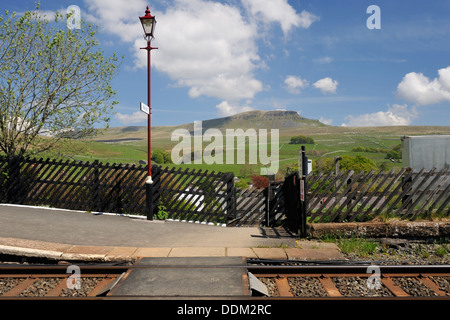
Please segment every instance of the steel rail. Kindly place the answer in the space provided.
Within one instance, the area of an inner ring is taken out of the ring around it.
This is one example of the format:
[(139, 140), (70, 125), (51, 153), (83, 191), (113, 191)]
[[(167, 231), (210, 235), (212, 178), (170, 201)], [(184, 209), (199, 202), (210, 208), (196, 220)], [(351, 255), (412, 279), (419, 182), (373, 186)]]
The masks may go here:
[[(382, 297), (346, 297), (336, 286), (332, 278), (358, 277), (362, 279), (366, 279), (374, 275), (368, 268), (375, 265), (366, 264), (348, 265), (292, 265), (290, 261), (284, 261), (286, 265), (279, 265), (279, 260), (272, 264), (269, 260), (254, 261), (244, 267), (258, 279), (269, 278), (273, 280), (279, 293), (278, 297), (255, 295), (235, 298), (242, 299), (367, 299), (386, 299)], [(81, 277), (101, 278), (98, 284), (88, 296), (78, 297), (60, 297), (56, 294), (61, 292), (64, 280), (69, 278), (73, 274), (67, 272), (69, 265), (28, 265), (0, 264), (0, 280), (8, 278), (19, 278), (24, 279), (18, 288), (2, 293), (0, 287), (0, 299), (16, 299), (25, 288), (32, 285), (36, 280), (44, 278), (59, 278), (61, 283), (49, 296), (35, 297), (19, 297), (25, 299), (83, 299), (87, 300), (106, 299), (155, 299), (159, 297), (114, 297), (108, 296), (109, 290), (117, 284), (120, 277), (134, 269), (141, 268), (190, 268), (199, 266), (185, 265), (149, 265), (79, 264)], [(450, 265), (380, 265), (378, 275), (382, 285), (394, 295), (388, 299), (441, 299), (450, 300), (450, 288), (441, 288), (433, 281), (433, 277), (443, 277), (450, 282)], [(292, 292), (288, 280), (292, 278), (303, 278), (310, 277), (318, 280), (327, 293), (327, 297), (307, 297), (295, 296)], [(436, 293), (436, 297), (412, 296), (394, 282), (396, 278), (414, 278), (433, 292)], [(242, 265), (228, 265), (219, 267), (236, 268), (242, 268)], [(202, 268), (218, 268), (214, 265), (202, 266)], [(203, 297), (194, 297), (199, 300)], [(205, 297), (206, 300), (212, 297)], [(183, 297), (189, 299), (193, 297)]]
[[(388, 265), (384, 266), (366, 265), (358, 265), (354, 266), (346, 265), (299, 266), (285, 265), (258, 265), (256, 266), (249, 266), (248, 270), (254, 274), (257, 278), (268, 278), (276, 288), (275, 291), (280, 298), (298, 298), (303, 299), (306, 297), (294, 297), (293, 289), (289, 283), (288, 279), (306, 279), (307, 277), (316, 279), (326, 293), (327, 297), (313, 297), (316, 299), (327, 299), (331, 298), (352, 299), (425, 299), (439, 299), (450, 300), (450, 285), (446, 288), (442, 288), (433, 281), (433, 277), (445, 277), (450, 284), (450, 266), (448, 265)], [(357, 278), (366, 282), (373, 277), (379, 282), (379, 288), (384, 287), (392, 297), (378, 297), (376, 291), (371, 292), (376, 296), (346, 296), (346, 294), (342, 293), (333, 279), (340, 278), (351, 278), (349, 277)], [(408, 293), (409, 290), (402, 287), (398, 282), (399, 279), (407, 279), (419, 286), (423, 286), (435, 297), (429, 297), (425, 295), (415, 295)], [(374, 269), (379, 272), (373, 273)]]

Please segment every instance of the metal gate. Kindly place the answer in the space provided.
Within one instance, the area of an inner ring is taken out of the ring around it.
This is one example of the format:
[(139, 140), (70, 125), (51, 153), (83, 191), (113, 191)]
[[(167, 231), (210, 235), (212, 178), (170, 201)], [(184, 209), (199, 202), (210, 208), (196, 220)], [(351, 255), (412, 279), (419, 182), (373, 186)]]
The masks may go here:
[(271, 182), (266, 192), (268, 197), (267, 220), (267, 226), (276, 226), (282, 223), (290, 232), (301, 234), (303, 229), (302, 226), (304, 208), (301, 196), (301, 180), (297, 172), (295, 172), (285, 177), (284, 181), (280, 182)]

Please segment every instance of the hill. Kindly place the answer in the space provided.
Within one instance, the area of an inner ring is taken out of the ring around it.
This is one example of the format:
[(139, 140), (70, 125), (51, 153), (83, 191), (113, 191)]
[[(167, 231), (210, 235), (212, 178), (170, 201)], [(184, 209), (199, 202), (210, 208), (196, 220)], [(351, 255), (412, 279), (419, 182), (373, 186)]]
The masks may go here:
[(308, 126), (319, 127), (327, 126), (319, 121), (305, 118), (294, 111), (283, 111), (279, 110), (273, 111), (264, 111), (254, 110), (227, 117), (203, 121), (203, 128), (234, 129), (239, 128), (246, 129), (250, 128), (259, 129), (283, 129)]
[[(450, 126), (402, 126), (370, 127), (339, 127), (326, 125), (318, 121), (305, 118), (294, 111), (251, 111), (227, 117), (206, 120), (202, 121), (203, 131), (213, 127), (221, 130), (230, 129), (279, 129), (279, 155), (281, 172), (288, 166), (296, 166), (300, 145), (289, 144), (291, 137), (298, 135), (303, 135), (313, 138), (315, 143), (306, 145), (307, 154), (313, 161), (313, 167), (318, 159), (346, 155), (354, 156), (362, 155), (371, 159), (380, 167), (388, 169), (402, 166), (401, 162), (393, 162), (386, 158), (386, 152), (368, 152), (373, 149), (381, 150), (390, 149), (400, 145), (402, 136), (441, 134), (450, 134)], [(102, 134), (93, 139), (72, 141), (70, 146), (61, 144), (52, 150), (52, 154), (41, 156), (46, 157), (67, 159), (67, 157), (87, 161), (99, 160), (103, 162), (118, 163), (137, 163), (141, 160), (147, 159), (147, 126), (129, 126), (127, 127), (115, 127), (104, 130)], [(161, 150), (170, 153), (179, 142), (170, 140), (175, 129), (186, 129), (193, 132), (193, 122), (176, 126), (160, 126), (152, 127), (152, 151)], [(212, 165), (202, 164), (194, 165), (180, 165), (180, 166), (206, 169), (210, 171), (233, 172), (238, 176), (242, 176), (242, 170), (256, 171), (257, 165), (247, 166), (228, 164), (221, 165), (217, 164)], [(206, 147), (208, 143), (204, 142), (202, 147)]]
[[(202, 127), (204, 131), (211, 128), (214, 128), (222, 130), (227, 129), (235, 129), (240, 128), (245, 130), (250, 128), (257, 129), (278, 129), (282, 130), (286, 129), (293, 130), (307, 127), (322, 128), (329, 127), (317, 120), (308, 119), (301, 116), (295, 111), (264, 111), (254, 110), (226, 117), (211, 119), (202, 121)], [(128, 126), (126, 127), (115, 127), (105, 130), (102, 135), (98, 136), (92, 140), (99, 142), (130, 142), (134, 140), (147, 139), (147, 126)], [(175, 126), (156, 126), (152, 127), (152, 139), (167, 138), (170, 140), (171, 132), (177, 129), (187, 129), (193, 133), (193, 123), (187, 123)]]
[[(348, 140), (354, 141), (355, 140), (374, 141), (380, 138), (380, 137), (390, 139), (394, 138), (398, 141), (401, 136), (412, 135), (450, 134), (450, 127), (436, 126), (396, 126), (374, 127), (339, 127), (326, 125), (317, 120), (314, 120), (303, 117), (295, 111), (264, 111), (254, 110), (226, 117), (204, 120), (202, 122), (202, 126), (204, 131), (211, 128), (216, 128), (221, 130), (228, 129), (247, 129), (251, 128), (256, 129), (280, 129), (280, 137), (285, 137), (297, 135), (310, 135), (323, 140), (325, 138), (337, 141), (341, 138), (345, 139), (340, 144)], [(127, 126), (125, 127), (114, 127), (106, 129), (99, 135), (91, 140), (96, 142), (119, 143), (123, 144), (132, 143), (147, 139), (147, 126)], [(160, 141), (170, 141), (171, 133), (177, 129), (188, 129), (192, 134), (193, 130), (193, 123), (188, 123), (175, 126), (152, 126), (152, 143), (158, 143)]]

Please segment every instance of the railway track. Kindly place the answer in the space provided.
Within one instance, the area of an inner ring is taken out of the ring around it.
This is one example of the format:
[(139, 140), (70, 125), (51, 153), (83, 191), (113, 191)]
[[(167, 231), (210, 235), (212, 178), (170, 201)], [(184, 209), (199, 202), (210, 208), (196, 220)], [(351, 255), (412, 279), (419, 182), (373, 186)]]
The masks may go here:
[(0, 299), (47, 298), (64, 298), (68, 299), (75, 298), (98, 298), (104, 296), (117, 282), (125, 273), (129, 267), (121, 266), (89, 265), (9, 265), (5, 264), (0, 266)]
[[(450, 300), (450, 265), (398, 266), (338, 265), (287, 265), (272, 264), (266, 261), (257, 263), (253, 261), (247, 265), (248, 279), (242, 280), (250, 282), (251, 295), (239, 297), (243, 299), (338, 299), (352, 298), (413, 299), (420, 298)], [(83, 265), (26, 265), (0, 264), (0, 300), (9, 299), (119, 299), (109, 295), (113, 288), (120, 285), (122, 280), (132, 270), (138, 268), (151, 268), (151, 266), (139, 265), (107, 265), (103, 264)], [(227, 268), (242, 268), (242, 266), (227, 266)], [(168, 268), (176, 268), (172, 266), (158, 266)], [(214, 268), (217, 266), (202, 266), (208, 268)], [(134, 297), (125, 297), (126, 300)]]
[(318, 299), (341, 298), (385, 298), (396, 299), (421, 298), (450, 299), (450, 266), (439, 265), (435, 266), (428, 265), (422, 266), (387, 266), (361, 265), (351, 266), (347, 265), (337, 266), (264, 266), (251, 266), (248, 270), (266, 285), (269, 297), (278, 298), (314, 298)]

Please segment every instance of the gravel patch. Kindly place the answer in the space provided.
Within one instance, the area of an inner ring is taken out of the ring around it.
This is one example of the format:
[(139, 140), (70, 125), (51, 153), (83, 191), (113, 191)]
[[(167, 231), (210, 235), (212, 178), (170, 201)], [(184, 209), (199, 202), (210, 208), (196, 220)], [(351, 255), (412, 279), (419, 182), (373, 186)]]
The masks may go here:
[(437, 294), (430, 289), (424, 285), (419, 280), (415, 278), (406, 277), (404, 278), (392, 278), (394, 283), (402, 288), (405, 292), (411, 296), (424, 297), (431, 297), (438, 296)]
[(370, 289), (367, 283), (367, 278), (353, 277), (342, 277), (338, 278), (332, 278), (334, 283), (342, 295), (346, 296), (359, 297), (391, 297), (392, 293), (388, 289), (381, 285), (378, 289), (375, 287)]
[(56, 287), (61, 279), (51, 278), (41, 278), (39, 279), (33, 283), (33, 285), (25, 289), (19, 296), (22, 297), (41, 297), (46, 295), (46, 293)]
[(59, 295), (62, 297), (85, 297), (96, 287), (98, 283), (103, 278), (99, 278), (91, 277), (89, 278), (80, 278), (81, 284), (80, 289), (71, 289), (67, 288), (63, 289), (61, 294)]
[(317, 278), (309, 277), (292, 277), (287, 279), (291, 289), (292, 294), (296, 297), (326, 297), (327, 293)]
[(440, 290), (445, 291), (447, 296), (450, 296), (450, 277), (444, 277), (430, 276), (429, 278), (435, 283), (439, 286)]
[(279, 296), (279, 292), (278, 292), (276, 283), (275, 282), (274, 278), (266, 277), (258, 277), (259, 280), (265, 284), (268, 290), (269, 296), (273, 297), (277, 297)]
[(0, 278), (0, 295), (1, 295), (7, 292), (11, 289), (19, 284), (23, 279), (13, 278)]

